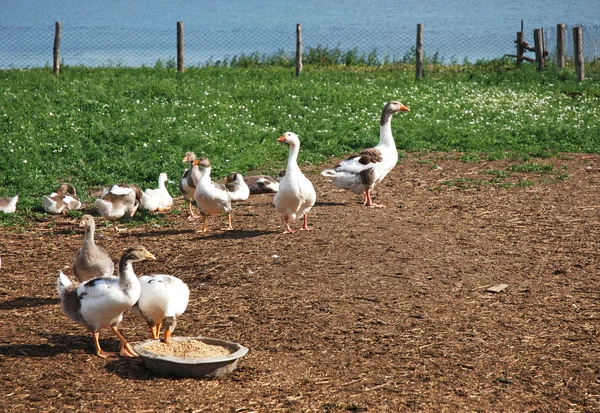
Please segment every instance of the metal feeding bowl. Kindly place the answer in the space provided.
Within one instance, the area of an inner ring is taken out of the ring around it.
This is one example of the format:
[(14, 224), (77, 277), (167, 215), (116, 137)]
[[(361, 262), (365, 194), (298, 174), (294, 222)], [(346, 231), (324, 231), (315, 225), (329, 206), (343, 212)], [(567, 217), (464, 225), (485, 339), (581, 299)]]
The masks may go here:
[(144, 361), (146, 367), (150, 370), (162, 376), (169, 377), (194, 378), (217, 377), (222, 376), (231, 372), (237, 368), (238, 360), (248, 352), (249, 349), (237, 343), (211, 338), (201, 337), (172, 337), (171, 340), (176, 342), (178, 341), (197, 340), (209, 345), (222, 347), (230, 352), (226, 355), (209, 358), (181, 357), (156, 353), (148, 349), (151, 344), (159, 342), (159, 340), (150, 340), (142, 342), (134, 346), (135, 350)]

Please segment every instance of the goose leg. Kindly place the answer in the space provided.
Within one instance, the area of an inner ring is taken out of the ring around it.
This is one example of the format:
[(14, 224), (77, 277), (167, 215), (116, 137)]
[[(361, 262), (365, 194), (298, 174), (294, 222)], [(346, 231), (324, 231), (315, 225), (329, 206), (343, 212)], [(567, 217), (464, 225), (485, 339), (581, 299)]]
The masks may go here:
[(305, 230), (308, 231), (313, 230), (313, 228), (309, 228), (308, 225), (307, 221), (308, 213), (306, 213), (303, 218), (303, 227), (302, 225), (301, 230)]
[(226, 230), (233, 230), (231, 219), (231, 213), (228, 213), (227, 215), (228, 223), (228, 227), (224, 229)]
[(93, 332), (92, 335), (93, 335), (93, 339), (96, 352), (97, 355), (103, 358), (113, 357), (117, 357), (117, 353), (113, 352), (107, 352), (101, 349), (99, 342), (99, 332)]
[(112, 220), (113, 226), (116, 232), (119, 233), (123, 231), (125, 230), (123, 229), (121, 229), (117, 227), (116, 220)]
[(364, 205), (366, 206), (380, 208), (385, 208), (385, 206), (383, 205), (376, 204), (372, 203), (371, 193), (370, 190), (367, 189), (365, 192), (366, 201)]
[(284, 234), (293, 233), (297, 231), (291, 229), (289, 223), (289, 218), (286, 214), (285, 218), (286, 230), (282, 233)]
[(121, 343), (121, 346), (119, 354), (122, 356), (127, 357), (136, 357), (140, 356), (138, 354), (128, 342), (122, 334), (121, 334), (116, 326), (111, 327), (111, 328), (115, 334), (116, 334), (119, 339)]
[(158, 325), (154, 325), (150, 326), (151, 335), (154, 340), (158, 339), (159, 334), (158, 333)]
[(188, 203), (188, 220), (194, 220), (198, 218), (198, 216), (193, 212), (192, 207), (192, 203), (190, 200)]
[(207, 216), (203, 214), (202, 216), (203, 224), (202, 229), (198, 232), (208, 232), (207, 221)]

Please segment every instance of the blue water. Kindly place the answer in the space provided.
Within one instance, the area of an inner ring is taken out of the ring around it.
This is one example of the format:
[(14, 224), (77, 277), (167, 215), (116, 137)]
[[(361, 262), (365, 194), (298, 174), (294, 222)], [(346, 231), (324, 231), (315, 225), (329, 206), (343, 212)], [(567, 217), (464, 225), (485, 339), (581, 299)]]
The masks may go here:
[(423, 23), (425, 31), (425, 51), (431, 53), (437, 51), (446, 58), (464, 59), (493, 58), (513, 51), (513, 41), (523, 18), (527, 37), (531, 40), (533, 28), (541, 27), (552, 28), (558, 23), (593, 26), (600, 24), (600, 5), (598, 0), (505, 0), (498, 2), (470, 0), (407, 0), (403, 1), (341, 0), (270, 1), (232, 0), (223, 2), (195, 1), (133, 0), (127, 1), (105, 0), (88, 1), (74, 0), (0, 0), (0, 67), (42, 66), (52, 60), (53, 22), (61, 20), (63, 27), (62, 56), (65, 63), (94, 65), (113, 64), (137, 65), (155, 63), (157, 59), (167, 60), (175, 55), (175, 25), (178, 20), (185, 23), (186, 65), (201, 64), (209, 59), (217, 60), (255, 51), (268, 54), (282, 50), (292, 54), (295, 44), (295, 24), (302, 23), (305, 48), (319, 44), (346, 49), (357, 48), (367, 52), (377, 48), (378, 53), (398, 58), (408, 51), (414, 43), (416, 24)]

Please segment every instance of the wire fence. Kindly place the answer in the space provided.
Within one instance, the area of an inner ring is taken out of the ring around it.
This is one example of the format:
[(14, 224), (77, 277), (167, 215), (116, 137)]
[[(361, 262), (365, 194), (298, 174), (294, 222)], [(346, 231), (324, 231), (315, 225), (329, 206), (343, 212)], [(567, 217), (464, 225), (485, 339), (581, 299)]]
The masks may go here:
[[(62, 26), (61, 53), (62, 65), (97, 67), (115, 66), (134, 67), (164, 65), (175, 65), (177, 53), (175, 23), (172, 29)], [(295, 27), (283, 27), (264, 29), (226, 29), (219, 31), (210, 31), (193, 27), (185, 27), (185, 66), (192, 67), (228, 65), (232, 66), (248, 60), (276, 64), (294, 64), (296, 39)], [(407, 27), (394, 30), (393, 35), (367, 29), (342, 27), (305, 27), (303, 29), (303, 45), (306, 63), (317, 62), (321, 59), (339, 57), (338, 61), (330, 63), (357, 63), (376, 64), (414, 61), (416, 27)], [(435, 63), (465, 63), (500, 58), (506, 54), (514, 54), (516, 33), (464, 32), (460, 33), (435, 29), (429, 30), (425, 25), (424, 38), (424, 52), (429, 61)], [(52, 66), (55, 25), (26, 27), (0, 26), (0, 69), (25, 68)], [(583, 26), (585, 60), (590, 61), (600, 60), (600, 26)], [(556, 26), (544, 30), (547, 50), (553, 54), (556, 40)], [(568, 59), (573, 57), (572, 27), (567, 27), (566, 51)]]

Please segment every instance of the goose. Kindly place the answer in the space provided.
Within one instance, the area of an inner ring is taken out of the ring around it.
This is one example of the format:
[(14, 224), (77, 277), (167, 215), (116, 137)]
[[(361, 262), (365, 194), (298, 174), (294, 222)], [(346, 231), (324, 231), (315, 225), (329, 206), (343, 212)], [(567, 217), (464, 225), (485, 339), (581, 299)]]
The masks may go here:
[(208, 232), (207, 223), (207, 219), (206, 215), (213, 214), (219, 214), (223, 213), (227, 214), (228, 222), (228, 226), (225, 230), (232, 230), (231, 215), (232, 210), (230, 193), (225, 186), (211, 181), (211, 165), (208, 158), (202, 157), (193, 161), (193, 165), (197, 165), (200, 169), (201, 175), (195, 190), (194, 197), (203, 219), (203, 226), (201, 232)]
[(194, 195), (197, 184), (201, 174), (198, 165), (193, 165), (193, 162), (197, 159), (195, 154), (192, 152), (187, 152), (183, 160), (184, 163), (190, 163), (190, 167), (184, 173), (180, 181), (180, 191), (188, 204), (188, 219), (192, 220), (197, 218), (197, 216), (192, 209), (192, 203), (194, 200)]
[(173, 203), (173, 199), (164, 185), (168, 180), (167, 173), (160, 173), (158, 180), (158, 189), (153, 189), (149, 188), (144, 191), (142, 195), (142, 202), (141, 204), (142, 208), (150, 212), (170, 212)]
[(337, 187), (349, 190), (357, 194), (363, 194), (364, 206), (375, 207), (383, 207), (372, 202), (371, 193), (375, 185), (384, 179), (397, 163), (398, 155), (391, 129), (391, 119), (393, 114), (401, 111), (410, 112), (409, 108), (397, 101), (391, 101), (386, 104), (383, 110), (380, 122), (380, 139), (378, 144), (374, 147), (366, 149), (339, 162), (334, 168), (322, 171), (321, 175), (330, 178)]
[(156, 274), (152, 275), (145, 275), (138, 278), (141, 285), (141, 294), (139, 300), (131, 309), (132, 312), (145, 320), (150, 328), (152, 339), (158, 340), (162, 324), (164, 327), (164, 335), (163, 342), (168, 343), (173, 332), (176, 326), (176, 318), (183, 314), (187, 307), (189, 299), (189, 288), (183, 281), (176, 277), (164, 274)]
[(95, 206), (101, 216), (111, 221), (116, 232), (122, 231), (116, 226), (116, 221), (127, 213), (132, 217), (137, 210), (142, 199), (142, 192), (140, 188), (135, 185), (127, 184), (114, 185), (109, 188), (104, 188), (101, 198), (95, 201)]
[(297, 161), (300, 145), (299, 137), (294, 132), (287, 132), (276, 140), (289, 145), (289, 155), (285, 174), (280, 183), (279, 190), (274, 198), (274, 203), (277, 211), (283, 215), (286, 227), (284, 234), (296, 232), (290, 228), (290, 223), (302, 217), (304, 221), (301, 230), (312, 230), (308, 226), (307, 222), (309, 212), (315, 203), (316, 199), (316, 193), (310, 180), (305, 177), (298, 166)]
[(283, 179), (286, 173), (286, 170), (284, 169), (282, 170), (280, 170), (276, 178), (278, 182), (281, 182)]
[(141, 292), (140, 283), (133, 270), (132, 263), (143, 261), (147, 259), (156, 260), (154, 256), (141, 245), (137, 245), (126, 250), (119, 260), (119, 276), (97, 277), (75, 286), (61, 270), (57, 279), (57, 290), (60, 297), (62, 310), (72, 320), (88, 329), (92, 333), (96, 354), (104, 358), (118, 355), (115, 353), (107, 352), (101, 349), (99, 341), (99, 330), (103, 328), (111, 328), (120, 341), (120, 356), (133, 357), (139, 356), (117, 328), (121, 321), (123, 312), (132, 307), (139, 299)]
[[(258, 175), (254, 176), (245, 177), (244, 180), (249, 189), (249, 194), (252, 195), (268, 193), (276, 193), (279, 189), (279, 181), (276, 179), (268, 175)], [(229, 175), (228, 178), (229, 181)]]
[(13, 213), (16, 211), (16, 207), (18, 200), (19, 196), (17, 195), (11, 198), (0, 198), (0, 211), (8, 214), (9, 213)]
[(94, 217), (87, 214), (82, 216), (79, 226), (85, 229), (85, 233), (82, 246), (75, 258), (73, 264), (73, 268), (75, 275), (80, 282), (83, 282), (93, 278), (112, 276), (114, 272), (114, 264), (111, 258), (102, 248), (97, 246), (94, 241), (95, 225)]
[(72, 210), (77, 210), (81, 209), (82, 205), (76, 195), (76, 190), (71, 184), (63, 183), (58, 188), (56, 192), (54, 192), (47, 196), (43, 196), (43, 207), (46, 212), (53, 214), (66, 214)]
[(225, 187), (230, 193), (230, 197), (231, 201), (243, 201), (248, 199), (250, 194), (250, 189), (241, 173), (233, 172), (226, 177), (226, 182)]

